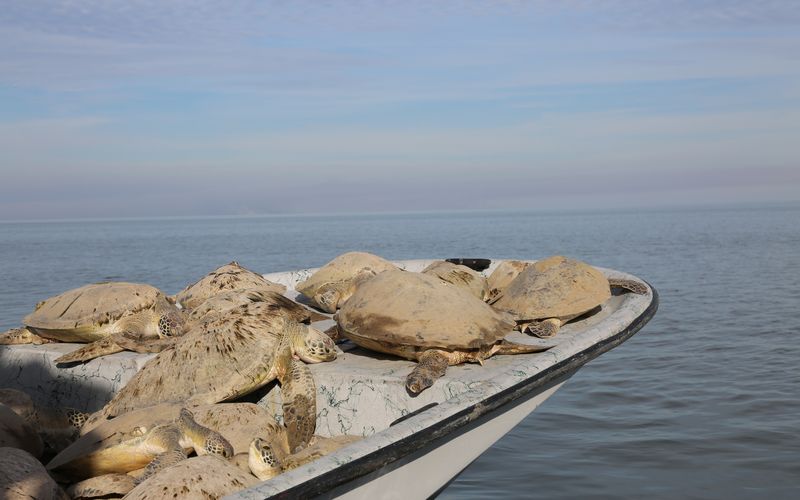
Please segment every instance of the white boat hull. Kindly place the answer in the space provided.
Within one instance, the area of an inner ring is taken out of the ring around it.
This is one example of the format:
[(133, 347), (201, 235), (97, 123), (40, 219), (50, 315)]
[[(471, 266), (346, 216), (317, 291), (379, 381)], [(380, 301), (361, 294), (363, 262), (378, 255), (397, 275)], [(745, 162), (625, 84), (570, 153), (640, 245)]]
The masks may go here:
[(519, 423), (559, 389), (565, 382), (560, 382), (518, 405), (493, 415), (462, 433), (454, 433), (443, 443), (431, 443), (430, 449), (410, 455), (404, 459), (402, 464), (389, 470), (382, 469), (365, 478), (368, 482), (353, 489), (336, 491), (331, 492), (331, 496), (348, 500), (365, 499), (404, 500), (411, 498), (428, 498), (443, 488), (484, 452)]

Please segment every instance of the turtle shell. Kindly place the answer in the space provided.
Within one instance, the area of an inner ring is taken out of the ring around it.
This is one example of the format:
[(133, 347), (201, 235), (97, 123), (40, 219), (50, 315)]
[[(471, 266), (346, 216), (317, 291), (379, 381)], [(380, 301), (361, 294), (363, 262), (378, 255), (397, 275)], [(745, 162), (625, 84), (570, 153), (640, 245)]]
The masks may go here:
[(496, 309), (509, 312), (519, 321), (552, 318), (570, 319), (589, 311), (606, 301), (611, 296), (609, 283), (604, 274), (595, 268), (581, 261), (560, 256), (554, 256), (537, 262), (523, 270), (506, 288), (492, 305)]
[(43, 443), (32, 423), (16, 413), (9, 407), (0, 402), (0, 447), (7, 447), (23, 449), (36, 457), (40, 457), (43, 452)]
[(209, 298), (221, 292), (232, 290), (241, 290), (255, 288), (282, 293), (286, 290), (285, 286), (269, 281), (259, 274), (245, 268), (234, 261), (216, 269), (201, 279), (185, 288), (173, 297), (181, 306), (188, 309), (193, 309)]
[(225, 460), (213, 455), (207, 455), (190, 458), (160, 471), (137, 486), (127, 494), (125, 498), (131, 500), (141, 500), (157, 498), (219, 498), (251, 486), (259, 481), (250, 474), (243, 471), (231, 462)]
[(508, 316), (494, 309), (464, 289), (447, 284), (435, 276), (398, 270), (385, 272), (363, 283), (338, 312), (337, 322), (342, 332), (357, 344), (359, 336), (390, 346), (412, 346), (432, 348), (457, 349), (477, 348), (495, 343), (510, 333), (514, 323)]
[(296, 285), (296, 290), (311, 299), (322, 286), (332, 283), (352, 279), (362, 272), (377, 274), (387, 271), (398, 269), (394, 264), (378, 256), (364, 252), (348, 252), (338, 256), (320, 268), (304, 281)]
[(435, 261), (424, 269), (421, 273), (433, 275), (450, 284), (464, 288), (470, 291), (473, 295), (482, 300), (488, 291), (487, 281), (484, 276), (464, 265), (459, 265), (444, 261)]
[(167, 301), (166, 296), (158, 289), (149, 285), (123, 282), (105, 282), (86, 285), (47, 299), (37, 305), (36, 310), (23, 319), (24, 325), (34, 330), (59, 331), (65, 334), (57, 336), (65, 341), (83, 339), (79, 334), (73, 340), (68, 333), (88, 327), (98, 327), (115, 321), (123, 317), (150, 308), (159, 300)]
[(146, 363), (142, 368), (114, 397), (102, 410), (106, 416), (117, 416), (135, 409), (167, 402), (191, 401), (196, 404), (208, 404), (230, 399), (251, 391), (270, 381), (262, 368), (273, 360), (280, 335), (288, 320), (284, 317), (270, 312), (269, 303), (255, 302), (232, 309), (226, 314), (205, 318), (184, 336), (176, 340), (172, 348), (163, 351)]
[(275, 291), (262, 288), (252, 288), (243, 290), (230, 290), (219, 293), (209, 298), (190, 311), (190, 318), (194, 320), (200, 320), (211, 317), (211, 315), (222, 314), (247, 304), (260, 302), (268, 304), (267, 310), (301, 323), (306, 323), (316, 320), (328, 318), (312, 311)]
[(499, 295), (504, 288), (526, 268), (533, 263), (517, 260), (504, 260), (497, 266), (487, 279), (490, 300)]
[(49, 475), (39, 461), (27, 452), (21, 449), (0, 447), (0, 498), (7, 500), (65, 500), (69, 498)]
[(120, 498), (135, 487), (135, 478), (127, 474), (117, 473), (111, 473), (87, 479), (74, 484), (67, 488), (68, 495), (74, 500), (78, 500), (98, 498)]

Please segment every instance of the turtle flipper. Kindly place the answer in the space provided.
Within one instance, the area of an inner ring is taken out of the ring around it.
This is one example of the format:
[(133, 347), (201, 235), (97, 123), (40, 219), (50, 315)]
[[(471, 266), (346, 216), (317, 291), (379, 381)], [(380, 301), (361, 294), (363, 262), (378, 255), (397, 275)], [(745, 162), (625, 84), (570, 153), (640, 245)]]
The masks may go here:
[(148, 478), (161, 470), (178, 463), (186, 459), (187, 455), (180, 443), (182, 434), (176, 425), (166, 425), (164, 426), (157, 426), (150, 431), (145, 440), (146, 447), (150, 449), (163, 450), (161, 453), (157, 454), (145, 468), (143, 474), (136, 479), (137, 485), (143, 482)]
[(647, 294), (648, 288), (645, 284), (639, 281), (628, 279), (608, 278), (609, 284), (612, 288), (621, 288), (627, 291), (637, 294), (642, 295)]
[(449, 358), (445, 352), (434, 349), (428, 349), (418, 357), (418, 364), (407, 377), (406, 384), (406, 388), (414, 395), (418, 394), (434, 383), (436, 379), (440, 378), (444, 375), (449, 364)]
[(135, 479), (135, 483), (136, 485), (140, 484), (163, 469), (179, 463), (187, 458), (186, 453), (182, 450), (175, 449), (159, 454), (146, 466), (142, 475)]
[(554, 318), (550, 318), (540, 321), (535, 321), (528, 324), (521, 328), (521, 331), (529, 333), (540, 338), (549, 338), (555, 336), (563, 323), (560, 319)]
[(232, 445), (222, 435), (215, 431), (196, 422), (192, 413), (187, 408), (181, 408), (177, 423), (178, 427), (183, 434), (183, 438), (190, 442), (197, 455), (218, 455), (224, 458), (231, 458), (234, 454)]
[(142, 354), (145, 353), (159, 353), (173, 346), (176, 341), (175, 337), (160, 338), (142, 337), (129, 332), (123, 332), (113, 336), (115, 343), (125, 350)]
[(550, 345), (546, 346), (522, 344), (504, 340), (494, 346), (492, 354), (499, 354), (503, 355), (520, 354), (542, 352), (547, 350), (554, 346)]
[(90, 343), (78, 349), (67, 354), (63, 355), (55, 360), (57, 364), (64, 364), (80, 362), (86, 362), (99, 357), (124, 351), (125, 349), (118, 345), (115, 341), (114, 336), (106, 337)]
[(54, 342), (51, 340), (37, 335), (27, 328), (22, 327), (20, 328), (14, 328), (1, 333), (0, 334), (0, 345), (36, 344), (35, 345)]
[(283, 402), (283, 417), (288, 433), (289, 451), (293, 453), (305, 447), (313, 436), (316, 425), (316, 389), (311, 371), (302, 361), (291, 359), (289, 369), (283, 372), (279, 377)]

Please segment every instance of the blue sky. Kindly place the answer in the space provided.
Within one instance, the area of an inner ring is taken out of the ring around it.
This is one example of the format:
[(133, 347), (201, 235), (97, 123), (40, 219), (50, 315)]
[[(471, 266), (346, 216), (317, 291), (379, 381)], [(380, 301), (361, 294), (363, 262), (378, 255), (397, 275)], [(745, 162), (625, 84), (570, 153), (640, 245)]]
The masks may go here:
[(612, 0), (604, 1), (195, 1), (44, 1), (1, 2), (0, 29), (0, 219), (481, 209), (589, 209), (800, 201), (800, 3), (791, 1)]

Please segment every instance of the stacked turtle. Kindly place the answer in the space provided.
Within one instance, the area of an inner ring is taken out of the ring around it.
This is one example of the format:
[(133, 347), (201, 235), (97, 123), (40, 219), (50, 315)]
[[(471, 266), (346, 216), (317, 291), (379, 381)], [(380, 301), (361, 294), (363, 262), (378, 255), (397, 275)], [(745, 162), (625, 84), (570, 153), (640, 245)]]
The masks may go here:
[[(50, 462), (46, 467), (55, 477), (72, 484), (68, 491), (75, 497), (125, 494), (132, 490), (135, 498), (147, 492), (161, 494), (164, 483), (170, 483), (171, 491), (182, 491), (184, 496), (207, 488), (216, 492), (214, 496), (230, 493), (266, 478), (265, 472), (270, 471), (274, 475), (302, 464), (306, 458), (322, 456), (358, 438), (334, 439), (315, 436), (301, 452), (290, 452), (288, 431), (263, 408), (252, 403), (222, 403), (197, 406), (190, 411), (180, 404), (165, 403), (130, 412), (101, 423), (87, 432)], [(193, 473), (199, 465), (209, 466), (198, 480)], [(187, 450), (194, 451), (198, 458), (189, 458)]]
[(610, 298), (612, 287), (639, 294), (647, 294), (648, 288), (643, 282), (627, 279), (608, 278), (597, 269), (581, 261), (560, 256), (553, 256), (519, 268), (515, 276), (496, 289), (490, 300), (494, 308), (510, 313), (515, 319), (517, 329), (542, 338), (552, 338), (564, 323), (584, 315), (599, 307)]

